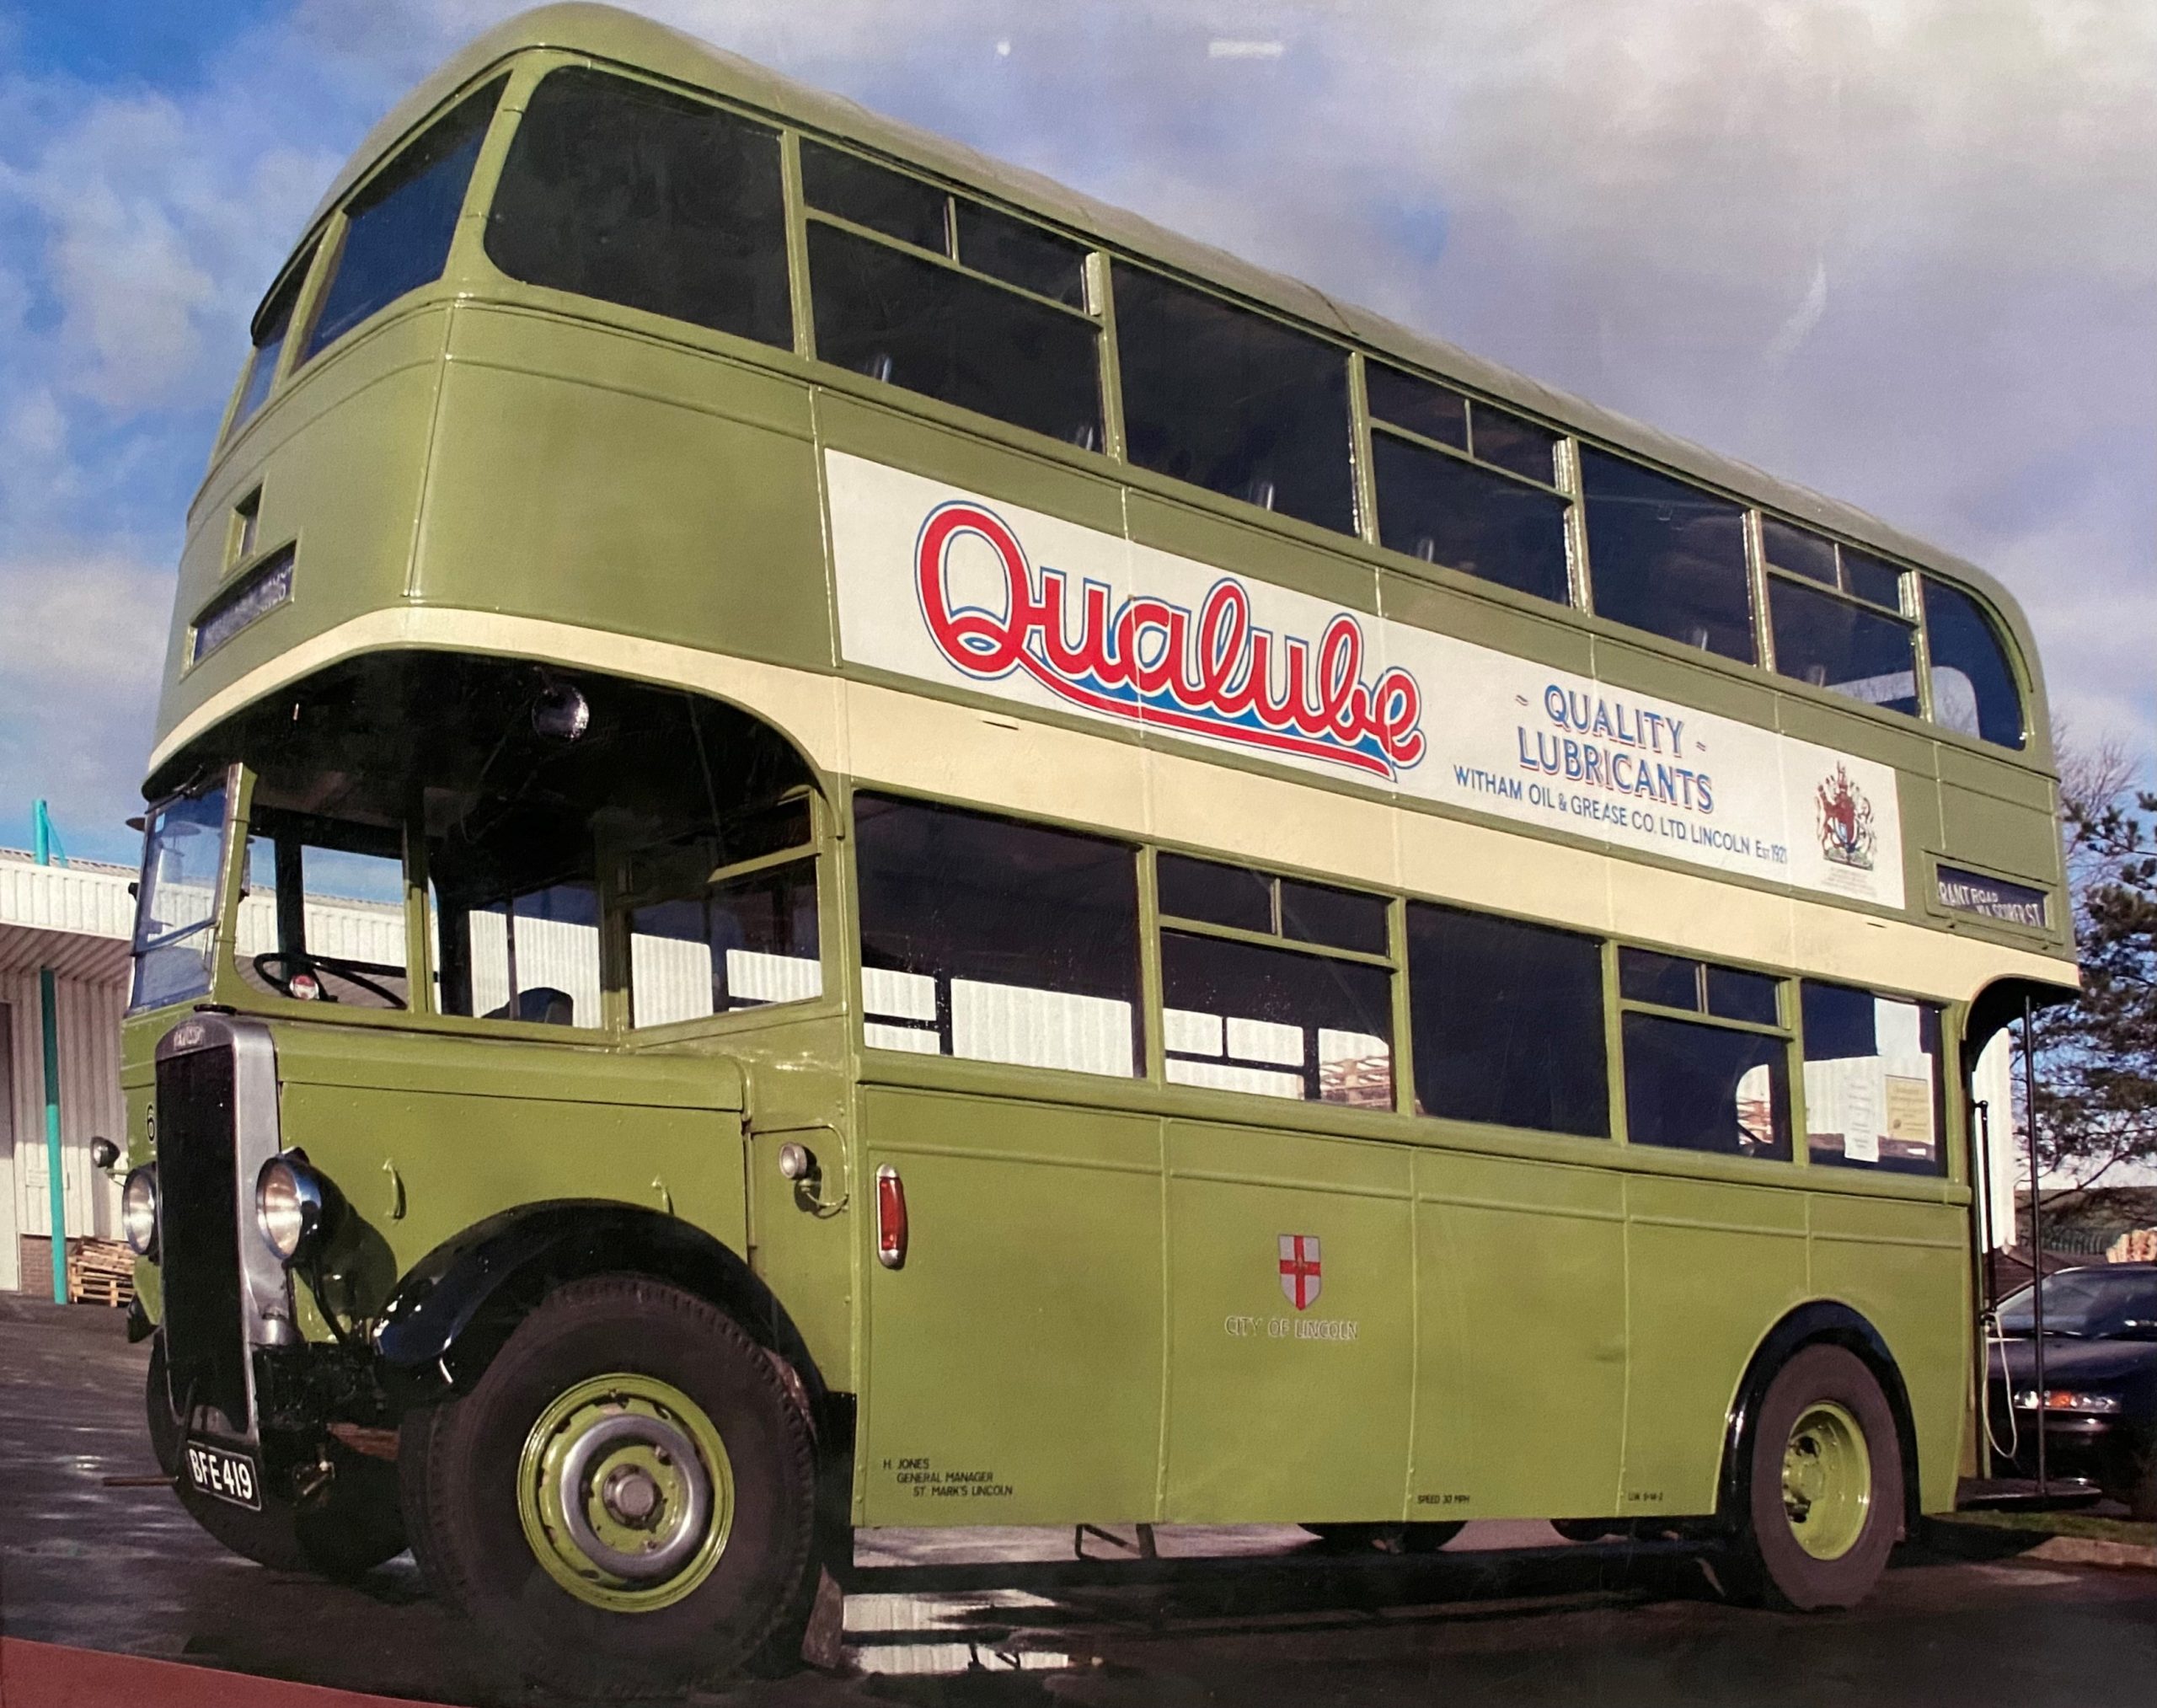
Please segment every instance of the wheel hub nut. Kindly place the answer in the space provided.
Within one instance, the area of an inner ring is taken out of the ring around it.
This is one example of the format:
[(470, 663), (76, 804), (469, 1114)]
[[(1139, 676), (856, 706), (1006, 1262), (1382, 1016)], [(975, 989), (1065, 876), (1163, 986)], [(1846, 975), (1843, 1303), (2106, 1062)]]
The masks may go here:
[(632, 1467), (619, 1467), (607, 1475), (601, 1489), (601, 1498), (608, 1512), (619, 1523), (641, 1526), (650, 1520), (660, 1505), (660, 1491), (655, 1480), (644, 1470)]

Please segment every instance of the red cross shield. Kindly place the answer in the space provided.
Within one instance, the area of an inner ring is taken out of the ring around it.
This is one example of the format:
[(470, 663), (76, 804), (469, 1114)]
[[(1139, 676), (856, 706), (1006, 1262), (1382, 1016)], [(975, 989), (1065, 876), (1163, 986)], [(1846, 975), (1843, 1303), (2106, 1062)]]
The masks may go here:
[(1283, 1234), (1278, 1236), (1280, 1282), (1283, 1293), (1299, 1312), (1317, 1302), (1322, 1289), (1319, 1240), (1316, 1235)]

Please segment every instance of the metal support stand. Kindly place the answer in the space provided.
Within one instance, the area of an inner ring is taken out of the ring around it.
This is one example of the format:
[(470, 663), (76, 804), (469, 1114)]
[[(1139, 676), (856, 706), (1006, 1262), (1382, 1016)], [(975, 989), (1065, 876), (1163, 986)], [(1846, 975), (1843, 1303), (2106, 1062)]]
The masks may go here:
[[(40, 969), (40, 983), (45, 1125), (52, 1297), (56, 1304), (69, 1303), (67, 1265), (66, 1204), (60, 1104), (60, 1064), (56, 979), (50, 966)], [(34, 815), (35, 864), (41, 867), (51, 865), (52, 830), (47, 802), (40, 798), (35, 803)]]
[(2022, 1031), (2025, 1114), (2028, 1127), (2031, 1174), (2030, 1207), (2036, 1405), (2032, 1426), (2036, 1434), (2037, 1492), (2041, 1501), (2048, 1493), (2046, 1432), (2046, 1357), (2039, 1152), (2035, 1106), (2033, 1008), (2026, 994), (2023, 1001)]

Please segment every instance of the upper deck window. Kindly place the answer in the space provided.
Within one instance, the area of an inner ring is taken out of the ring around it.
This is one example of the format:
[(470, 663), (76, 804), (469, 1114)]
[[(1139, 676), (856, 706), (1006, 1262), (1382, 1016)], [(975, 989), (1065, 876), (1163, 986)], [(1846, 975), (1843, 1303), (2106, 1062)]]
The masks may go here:
[(471, 95), (430, 127), (351, 199), (345, 210), (347, 228), (301, 357), (306, 360), (399, 297), (441, 277), (472, 170), (505, 82), (500, 79)]
[(1394, 549), (1562, 604), (1570, 597), (1566, 533), (1566, 500), (1555, 490), (1556, 435), (1480, 401), (1372, 361), (1366, 368), (1380, 541)]
[(1923, 579), (1923, 599), (1930, 654), (1934, 720), (1944, 726), (2017, 751), (2025, 746), (2026, 733), (2022, 703), (2006, 646), (1983, 608), (1970, 596), (1928, 576)]
[(1131, 460), (1145, 468), (1343, 533), (1355, 531), (1346, 351), (1314, 337), (1138, 269), (1116, 265), (1114, 282), (1123, 407)]
[(822, 361), (1089, 449), (1100, 447), (1101, 421), (1097, 323), (1084, 309), (1084, 248), (852, 155), (806, 140), (801, 147), (805, 198), (812, 211), (863, 228), (860, 232), (813, 217), (807, 232), (817, 355)]
[(1581, 458), (1594, 608), (1601, 616), (1743, 662), (1756, 662), (1744, 537), (1744, 511), (1740, 506), (1699, 489), (1603, 452), (1583, 447)]
[(1780, 673), (1861, 701), (1912, 715), (1918, 711), (1914, 626), (1901, 612), (1901, 570), (1878, 559), (1769, 516), (1761, 525), (1775, 668)]
[(234, 409), (230, 431), (235, 433), (259, 410), (269, 394), (289, 331), (297, 302), (313, 262), (313, 250), (311, 245), (290, 265), (282, 281), (257, 313), (251, 331), (253, 345), (238, 406)]
[(784, 347), (792, 337), (779, 133), (712, 106), (587, 67), (566, 67), (548, 75), (533, 93), (510, 150), (486, 227), (486, 253), (510, 276)]

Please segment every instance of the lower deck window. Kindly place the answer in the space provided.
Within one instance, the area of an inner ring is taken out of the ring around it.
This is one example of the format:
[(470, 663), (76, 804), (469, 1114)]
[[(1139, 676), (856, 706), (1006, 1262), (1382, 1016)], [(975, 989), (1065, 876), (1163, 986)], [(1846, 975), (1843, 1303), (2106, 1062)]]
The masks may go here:
[(1940, 1141), (1942, 1097), (1940, 1010), (1935, 1006), (1846, 987), (1807, 982), (1801, 987), (1804, 1047), (1803, 1092), (1809, 1154), (1815, 1164), (1930, 1175), (1945, 1172), (1945, 1152)]
[[(1769, 975), (1635, 948), (1619, 950), (1622, 1051), (1628, 1136), (1632, 1143), (1787, 1160), (1791, 1154), (1789, 1106), (1790, 1038), (1782, 1021), (1782, 985)], [(1642, 1012), (1635, 1004), (1678, 1012)]]
[(1785, 1160), (1790, 1157), (1786, 1044), (1780, 1037), (1630, 1012), (1623, 1020), (1628, 1130), (1631, 1143)]
[(1136, 852), (1106, 839), (915, 803), (863, 795), (856, 801), (865, 1043), (873, 1047), (1128, 1077), (1137, 1073), (1138, 953)]
[(712, 883), (700, 896), (673, 899), (636, 909), (630, 917), (634, 1024), (650, 1026), (772, 1004), (808, 999), (822, 994), (814, 865), (806, 861)]
[(1373, 1108), (1393, 1107), (1389, 973), (1384, 967), (1229, 940), (1164, 929), (1161, 936), (1165, 1069), (1169, 1082)]
[(436, 922), (444, 1013), (588, 1029), (602, 1025), (599, 902), (595, 886), (588, 881), (566, 881), (536, 888), (452, 913)]

